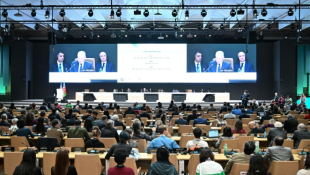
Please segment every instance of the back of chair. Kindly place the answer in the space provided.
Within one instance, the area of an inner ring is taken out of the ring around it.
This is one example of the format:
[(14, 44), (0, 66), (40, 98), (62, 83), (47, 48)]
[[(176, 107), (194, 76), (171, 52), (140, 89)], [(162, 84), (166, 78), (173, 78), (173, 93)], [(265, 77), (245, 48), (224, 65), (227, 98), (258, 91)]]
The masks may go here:
[(194, 140), (195, 136), (194, 138), (194, 135), (188, 135), (184, 136), (185, 135), (181, 136), (179, 144), (180, 148), (186, 148), (186, 145), (189, 140)]
[(238, 119), (226, 119), (227, 125), (232, 126), (234, 126), (236, 122)]
[(196, 175), (196, 169), (199, 163), (200, 163), (199, 154), (191, 154), (188, 165), (188, 169), (189, 175)]
[(64, 142), (66, 143), (64, 143), (65, 145), (63, 146), (68, 147), (84, 147), (85, 145), (83, 138), (66, 138)]
[(23, 153), (21, 152), (5, 152), (3, 153), (4, 155), (4, 174), (7, 175), (13, 175), (13, 173), (15, 169), (19, 164), (20, 166), (21, 160), (22, 162)]
[[(170, 153), (169, 158), (170, 163), (174, 165), (176, 169), (177, 173), (178, 171), (178, 162), (177, 155), (175, 154), (171, 154)], [(153, 163), (157, 161), (156, 153), (155, 155), (154, 153), (152, 159), (151, 163)]]
[(250, 132), (252, 130), (247, 126), (243, 126), (243, 128), (246, 134)]
[(257, 114), (249, 114), (250, 118), (252, 119), (256, 119), (257, 118)]
[(249, 122), (254, 120), (251, 118), (242, 118), (242, 124), (244, 124), (248, 125)]
[(306, 125), (306, 126), (309, 125), (309, 119), (298, 119), (297, 118), (298, 124), (302, 123)]
[(189, 123), (190, 126), (193, 126), (194, 120), (190, 120)]
[(126, 118), (122, 119), (125, 121), (125, 125), (128, 126), (132, 126), (132, 118), (130, 117), (131, 118), (127, 118), (128, 115), (126, 115)]
[(222, 140), (222, 141), (219, 148), (222, 149), (224, 148), (225, 143), (227, 143), (228, 149), (233, 149), (234, 148), (238, 149), (240, 147), (238, 146), (239, 142), (238, 139), (229, 139), (225, 140)]
[(271, 166), (270, 164), (269, 172), (273, 175), (293, 175), (297, 174), (299, 166), (298, 161), (272, 161)]
[(267, 127), (266, 130), (267, 135), (271, 129), (274, 129), (274, 127)]
[(298, 114), (298, 111), (289, 111), (289, 114)]
[(281, 146), (286, 147), (288, 147), (292, 149), (293, 149), (294, 141), (295, 140), (289, 140), (285, 139), (283, 145)]
[(133, 139), (138, 142), (138, 148), (139, 152), (145, 152), (145, 151), (147, 147), (146, 139)]
[(43, 174), (46, 175), (51, 175), (51, 169), (54, 165), (55, 167), (55, 162), (57, 153), (53, 152), (55, 153), (49, 153), (45, 152), (47, 153), (43, 153)]
[(170, 126), (174, 126), (175, 125), (175, 121), (179, 118), (171, 118), (170, 125)]
[(141, 117), (141, 122), (144, 122), (144, 126), (148, 126), (147, 125), (148, 121), (147, 123), (148, 118), (146, 117)]
[(75, 161), (74, 166), (76, 167), (77, 173), (78, 174), (87, 174), (100, 175), (102, 171), (102, 167), (100, 159), (98, 154), (76, 154), (75, 157)]
[(210, 114), (203, 114), (201, 118), (208, 119), (212, 118), (212, 115)]
[(178, 133), (187, 133), (191, 132), (192, 133), (193, 132), (193, 128), (192, 125), (180, 125), (178, 131)]
[(1, 129), (3, 133), (8, 133), (9, 131), (9, 127), (7, 126), (1, 126), (0, 129), (0, 131)]
[(118, 129), (116, 130), (123, 130), (123, 126), (114, 126)]
[(254, 136), (239, 136), (238, 139), (239, 140), (238, 144), (241, 151), (243, 152), (245, 143), (248, 141), (254, 141)]
[(271, 120), (264, 120), (263, 123), (263, 125), (265, 125), (269, 124), (269, 121)]
[(210, 125), (200, 124), (196, 124), (196, 127), (201, 129), (202, 133), (204, 133), (208, 134), (208, 131), (211, 130), (211, 126)]
[(298, 149), (303, 149), (305, 146), (310, 145), (310, 139), (302, 139), (300, 142), (299, 147), (298, 145)]
[[(138, 169), (134, 158), (131, 158), (127, 157), (126, 159), (126, 163), (125, 161), (124, 166), (132, 168), (135, 173), (135, 175), (138, 175), (139, 171), (138, 173)], [(109, 167), (115, 167), (117, 164), (114, 159), (114, 157), (110, 157), (109, 163)]]
[(213, 127), (217, 127), (217, 121), (215, 120), (213, 121), (211, 126)]
[(117, 142), (115, 138), (99, 138), (99, 141), (103, 143), (104, 143), (104, 144), (106, 148), (111, 148), (114, 144), (118, 143)]
[(15, 150), (18, 150), (19, 147), (26, 147), (24, 146), (30, 147), (29, 143), (26, 137), (24, 136), (12, 136), (11, 138), (10, 136), (11, 143), (11, 147), (15, 147)]
[(240, 172), (242, 171), (247, 172), (249, 168), (249, 164), (234, 163), (231, 170), (230, 175), (238, 175), (242, 174)]
[(295, 119), (304, 119), (304, 116), (306, 115), (302, 114), (298, 114), (300, 115), (296, 114), (294, 116)]
[(137, 116), (134, 114), (126, 114), (126, 118), (135, 118)]

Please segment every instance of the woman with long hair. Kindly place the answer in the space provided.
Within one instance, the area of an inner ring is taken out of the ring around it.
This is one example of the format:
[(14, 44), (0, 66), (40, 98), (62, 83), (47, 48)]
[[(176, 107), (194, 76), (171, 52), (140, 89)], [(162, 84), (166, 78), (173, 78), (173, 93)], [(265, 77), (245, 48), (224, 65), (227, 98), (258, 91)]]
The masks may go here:
[(199, 175), (211, 174), (214, 175), (223, 175), (225, 174), (223, 169), (221, 165), (218, 163), (214, 161), (214, 156), (210, 148), (205, 147), (207, 148), (202, 148), (200, 152), (199, 159), (200, 159), (200, 163), (197, 167), (196, 170), (196, 174)]
[(65, 119), (71, 119), (71, 114), (72, 116), (73, 110), (71, 109), (69, 109), (68, 114), (65, 115)]
[(214, 141), (215, 145), (214, 146), (215, 148), (219, 148), (220, 144), (221, 144), (222, 140), (232, 139), (236, 139), (235, 138), (232, 131), (230, 127), (226, 126), (223, 130), (223, 132), (222, 137), (215, 143)]
[(22, 160), (19, 166), (16, 167), (14, 172), (13, 175), (42, 175), (41, 169), (40, 168), (36, 166), (36, 155), (35, 151), (31, 149), (28, 149), (24, 152)]
[(148, 113), (152, 113), (152, 111), (149, 105), (147, 105), (146, 108), (146, 112)]
[(85, 150), (87, 150), (87, 148), (105, 148), (105, 145), (101, 142), (99, 140), (101, 133), (101, 132), (98, 126), (94, 126), (93, 130), (92, 131), (92, 135), (93, 139), (91, 140), (86, 141), (85, 144)]
[(267, 167), (265, 165), (264, 158), (260, 155), (254, 155), (252, 156), (251, 156), (249, 164), (249, 169), (247, 173), (247, 175), (271, 175), (271, 173), (269, 173)]
[(306, 157), (305, 155), (305, 160), (304, 169), (302, 169), (298, 171), (297, 175), (309, 175), (310, 173), (310, 152), (307, 152)]
[(133, 130), (129, 128), (126, 128), (125, 131), (129, 134), (130, 138), (128, 141), (128, 143), (131, 147), (132, 145), (132, 148), (138, 148), (138, 143), (136, 141), (132, 140), (133, 134)]
[(232, 129), (233, 134), (245, 134), (245, 130), (243, 129), (243, 125), (241, 120), (237, 120), (235, 124), (234, 129)]
[(92, 120), (90, 119), (86, 119), (84, 124), (84, 128), (88, 131), (86, 132), (92, 132), (93, 126)]
[(26, 116), (25, 120), (26, 124), (26, 126), (33, 126), (33, 125), (38, 123), (37, 120), (34, 119), (34, 114), (31, 112), (29, 112)]
[(133, 130), (133, 134), (132, 138), (135, 139), (146, 139), (146, 141), (151, 141), (155, 138), (156, 134), (156, 127), (153, 127), (152, 130), (152, 136), (150, 136), (144, 132), (141, 132), (141, 122), (139, 121), (135, 121), (137, 122), (133, 122), (133, 127), (132, 125)]
[(35, 128), (35, 132), (37, 132), (37, 133), (42, 135), (43, 136), (44, 136), (46, 132), (45, 129), (44, 123), (44, 119), (45, 118), (41, 117), (39, 119), (38, 117), (38, 122)]
[(55, 166), (51, 168), (51, 174), (54, 175), (77, 175), (77, 172), (74, 166), (70, 166), (69, 163), (69, 158), (68, 151), (64, 149), (60, 149), (56, 155)]

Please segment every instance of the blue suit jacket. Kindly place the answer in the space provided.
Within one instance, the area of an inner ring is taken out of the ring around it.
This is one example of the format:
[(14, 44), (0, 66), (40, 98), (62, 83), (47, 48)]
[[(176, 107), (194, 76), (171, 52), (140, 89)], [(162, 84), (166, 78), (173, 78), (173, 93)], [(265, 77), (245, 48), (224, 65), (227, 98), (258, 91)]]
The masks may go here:
[[(51, 64), (50, 67), (50, 72), (59, 72), (57, 63), (55, 62)], [(63, 62), (63, 71), (65, 72), (69, 70), (70, 68), (70, 67), (69, 63), (65, 62)]]
[[(114, 66), (113, 63), (109, 62), (106, 62), (106, 72), (115, 72)], [(100, 68), (102, 68), (102, 66), (101, 61), (100, 63), (96, 63), (95, 67), (95, 71), (98, 72), (99, 72)]]
[[(216, 72), (217, 64), (217, 62), (215, 61), (211, 61), (209, 65), (210, 68), (209, 68), (208, 72)], [(229, 62), (223, 61), (222, 64), (222, 66), (220, 70), (231, 69), (231, 64)]]
[(195, 124), (204, 124), (208, 125), (208, 120), (203, 118), (196, 118), (198, 119), (194, 119), (193, 126), (195, 126)]
[[(254, 72), (254, 69), (252, 63), (246, 62), (244, 66), (245, 66), (244, 71), (245, 72)], [(234, 72), (238, 72), (238, 70), (240, 67), (240, 63), (235, 63), (234, 66)]]
[[(75, 62), (72, 62), (71, 66), (73, 66), (70, 71), (71, 72), (78, 72), (79, 66), (79, 62), (77, 61), (73, 61)], [(93, 67), (92, 63), (88, 62), (89, 61), (84, 61), (84, 64), (82, 69), (93, 69)]]
[[(191, 63), (187, 66), (187, 72), (196, 72), (196, 66), (193, 62)], [(207, 65), (208, 64), (206, 64), (202, 62), (201, 62), (200, 66), (201, 64), (201, 72), (203, 72), (207, 71), (207, 67), (208, 69)]]

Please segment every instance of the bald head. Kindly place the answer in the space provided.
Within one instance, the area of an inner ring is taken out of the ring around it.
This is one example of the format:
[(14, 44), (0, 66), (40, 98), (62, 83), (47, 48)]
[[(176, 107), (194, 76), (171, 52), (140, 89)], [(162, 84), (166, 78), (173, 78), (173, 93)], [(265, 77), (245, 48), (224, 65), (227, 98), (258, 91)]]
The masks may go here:
[(255, 127), (255, 123), (256, 122), (252, 121), (248, 123), (249, 128), (252, 129)]
[(297, 128), (299, 129), (297, 130), (305, 129), (307, 127), (302, 123), (300, 124), (299, 124)]
[(274, 127), (278, 127), (276, 128), (282, 127), (282, 123), (280, 122), (275, 122)]

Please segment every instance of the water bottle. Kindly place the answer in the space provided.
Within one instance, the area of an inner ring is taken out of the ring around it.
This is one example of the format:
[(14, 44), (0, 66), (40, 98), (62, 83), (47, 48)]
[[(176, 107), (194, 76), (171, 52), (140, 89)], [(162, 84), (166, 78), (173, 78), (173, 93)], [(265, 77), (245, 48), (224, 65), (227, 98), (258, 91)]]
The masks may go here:
[(227, 156), (228, 154), (228, 148), (227, 143), (225, 143), (224, 148), (224, 155)]
[(255, 154), (259, 154), (259, 147), (260, 146), (256, 145), (255, 150)]
[(267, 135), (265, 130), (264, 133), (264, 138), (266, 138), (266, 134)]
[(99, 72), (103, 72), (103, 69), (101, 68), (100, 67)]

